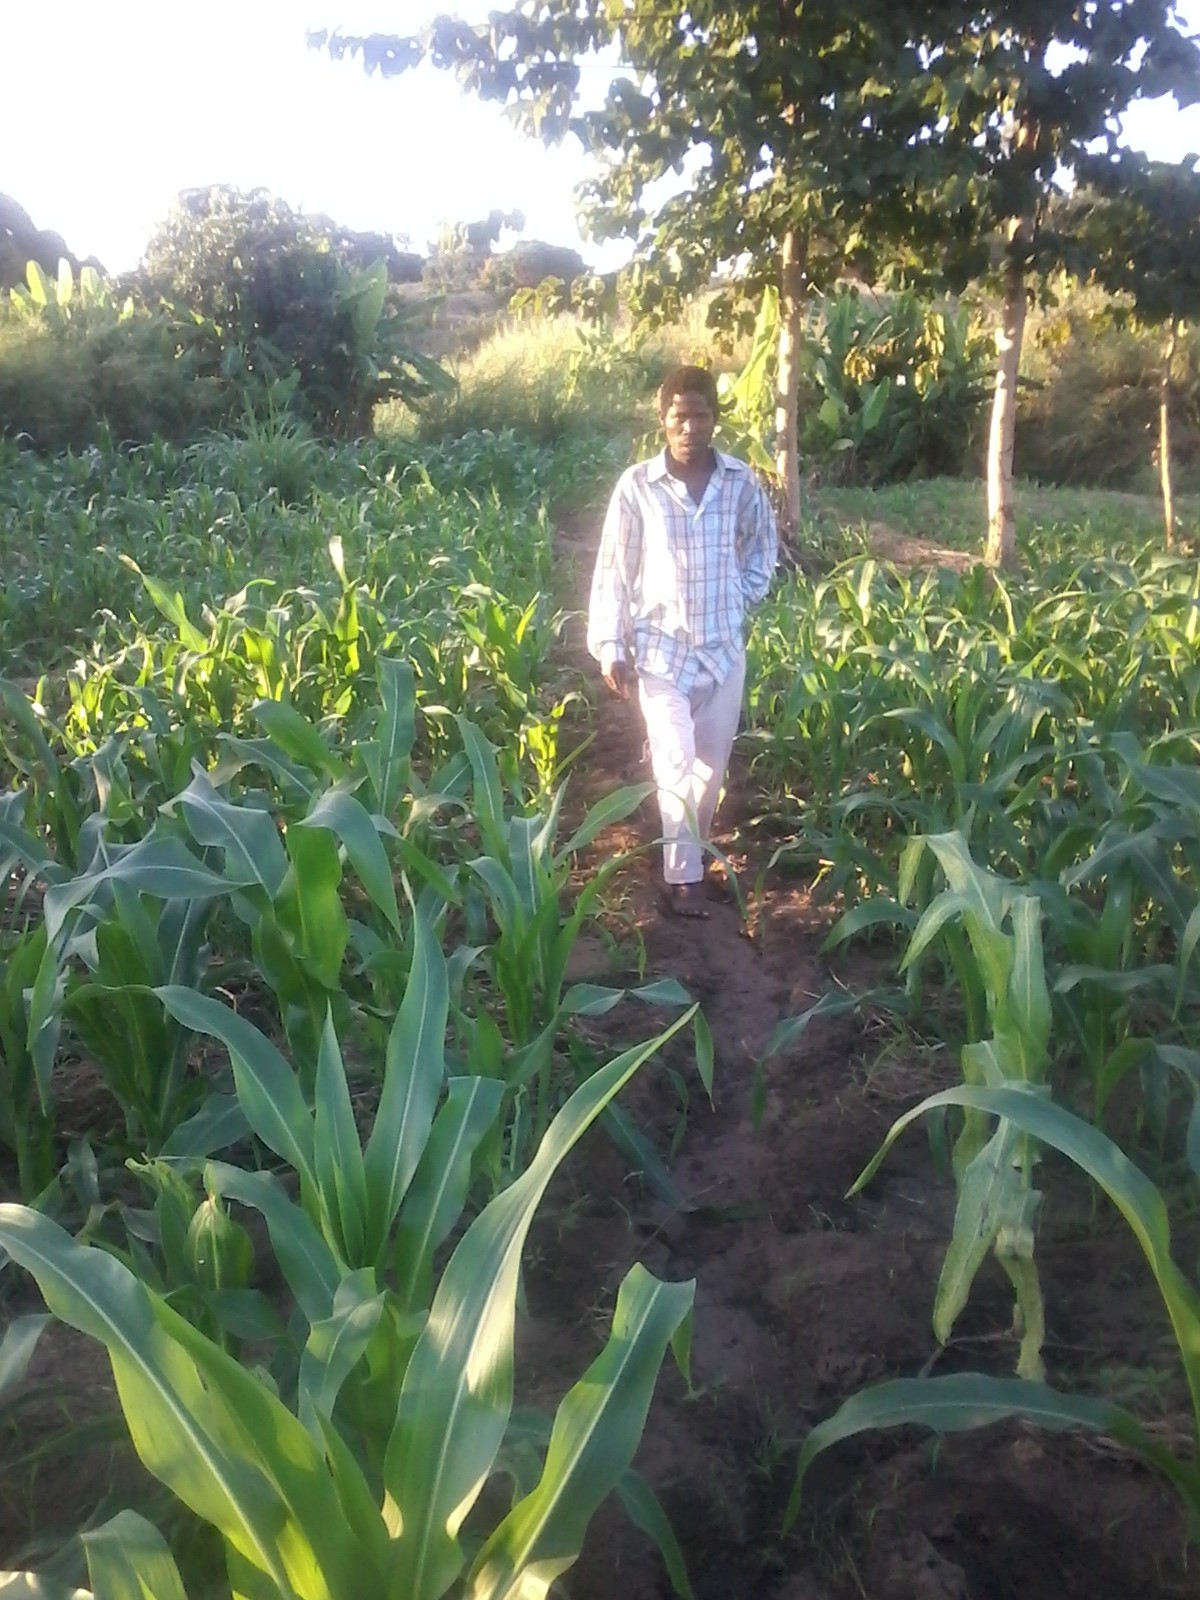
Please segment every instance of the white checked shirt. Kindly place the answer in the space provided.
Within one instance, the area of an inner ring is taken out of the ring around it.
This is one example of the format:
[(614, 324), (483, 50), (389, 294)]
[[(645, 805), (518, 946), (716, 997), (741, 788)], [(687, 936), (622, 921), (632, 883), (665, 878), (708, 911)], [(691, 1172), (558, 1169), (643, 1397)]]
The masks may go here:
[(765, 597), (777, 559), (777, 527), (766, 493), (751, 468), (736, 458), (714, 451), (716, 464), (698, 507), (683, 484), (668, 473), (665, 452), (626, 470), (616, 486), (606, 516), (592, 585), (588, 625), (589, 652), (604, 663), (631, 656), (640, 674), (669, 679), (686, 693), (703, 672), (723, 683), (744, 648), (745, 613)]

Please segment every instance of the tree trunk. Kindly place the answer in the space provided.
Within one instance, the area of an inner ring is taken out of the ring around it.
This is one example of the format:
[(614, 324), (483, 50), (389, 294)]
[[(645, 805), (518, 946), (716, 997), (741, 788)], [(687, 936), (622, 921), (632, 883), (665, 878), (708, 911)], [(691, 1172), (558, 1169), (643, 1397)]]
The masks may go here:
[(1160, 401), (1159, 460), (1167, 549), (1173, 549), (1175, 521), (1171, 472), (1170, 412), (1171, 386), (1171, 368), (1176, 349), (1178, 336), (1178, 321), (1173, 317), (1170, 323), (1168, 343), (1165, 353), (1160, 383)]
[(804, 269), (803, 251), (798, 230), (793, 227), (785, 233), (782, 249), (779, 312), (779, 336), (775, 426), (776, 440), (776, 468), (783, 487), (783, 502), (780, 531), (786, 543), (794, 538), (800, 522), (800, 480), (798, 450), (798, 413), (799, 357)]
[(987, 477), (989, 526), (984, 560), (990, 566), (1010, 566), (1015, 560), (1015, 521), (1012, 484), (1018, 372), (1026, 315), (1025, 267), (1018, 261), (1010, 261), (1005, 272), (1003, 308), (996, 338), (998, 362), (988, 450)]

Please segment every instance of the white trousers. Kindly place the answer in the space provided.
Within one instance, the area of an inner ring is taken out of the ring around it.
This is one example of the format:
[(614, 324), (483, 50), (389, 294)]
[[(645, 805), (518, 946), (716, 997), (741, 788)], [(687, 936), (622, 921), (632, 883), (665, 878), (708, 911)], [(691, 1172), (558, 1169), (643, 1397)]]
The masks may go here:
[(701, 882), (704, 874), (704, 854), (700, 842), (708, 839), (741, 713), (746, 658), (741, 654), (724, 682), (718, 684), (706, 674), (686, 693), (669, 680), (651, 676), (639, 676), (639, 701), (645, 723), (654, 780), (657, 786), (664, 841), (664, 879), (669, 885)]

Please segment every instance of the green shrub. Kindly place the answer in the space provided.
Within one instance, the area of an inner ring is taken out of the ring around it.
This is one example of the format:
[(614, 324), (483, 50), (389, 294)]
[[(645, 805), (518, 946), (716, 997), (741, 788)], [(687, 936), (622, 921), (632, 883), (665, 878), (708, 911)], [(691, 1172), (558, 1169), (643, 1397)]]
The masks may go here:
[(412, 404), (449, 386), (442, 369), (413, 349), (409, 325), (420, 306), (391, 292), (384, 259), (364, 268), (350, 263), (327, 230), (261, 189), (245, 194), (226, 185), (184, 193), (149, 243), (144, 267), (135, 279), (139, 294), (149, 304), (163, 303), (173, 312), (179, 334), (198, 372), (233, 384), (255, 405), (274, 382), (297, 375), (289, 401), (294, 411), (321, 433), (338, 438), (370, 434), (375, 404), (397, 396)]
[(172, 331), (161, 317), (139, 314), (127, 319), (46, 325), (9, 319), (0, 324), (0, 436), (14, 438), (44, 453), (59, 453), (105, 442), (143, 443), (157, 437), (179, 442), (220, 424), (228, 414), (231, 396), (225, 384), (198, 376), (177, 355)]
[(929, 305), (910, 292), (868, 299), (851, 289), (815, 299), (802, 343), (801, 450), (804, 455), (823, 464), (823, 476), (840, 482), (886, 483), (916, 477), (956, 476), (967, 468), (978, 417), (988, 393), (989, 344), (966, 307)]
[[(1162, 337), (1122, 325), (1119, 305), (1099, 291), (1073, 289), (1066, 303), (1031, 312), (1022, 367), (1015, 453), (1017, 470), (1024, 476), (1047, 484), (1152, 490), (1156, 484), (1159, 392), (1162, 357)], [(1184, 332), (1173, 367), (1172, 461), (1177, 487), (1200, 488), (1200, 343), (1194, 333)]]

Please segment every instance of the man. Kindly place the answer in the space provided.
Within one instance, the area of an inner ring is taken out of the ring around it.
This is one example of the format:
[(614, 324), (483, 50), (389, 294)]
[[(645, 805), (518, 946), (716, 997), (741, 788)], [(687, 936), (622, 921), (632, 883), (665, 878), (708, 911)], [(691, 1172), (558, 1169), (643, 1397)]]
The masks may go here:
[(668, 374), (658, 394), (664, 453), (630, 468), (620, 478), (608, 508), (591, 590), (587, 648), (599, 661), (606, 686), (626, 700), (635, 678), (663, 820), (665, 906), (677, 916), (705, 917), (703, 843), (709, 836), (741, 711), (745, 671), (745, 618), (768, 590), (777, 555), (777, 527), (766, 493), (749, 466), (712, 448), (719, 403), (713, 376), (703, 368), (683, 365)]

